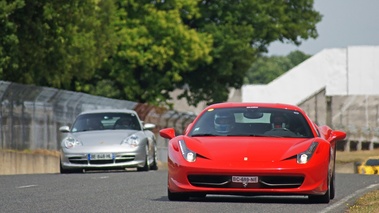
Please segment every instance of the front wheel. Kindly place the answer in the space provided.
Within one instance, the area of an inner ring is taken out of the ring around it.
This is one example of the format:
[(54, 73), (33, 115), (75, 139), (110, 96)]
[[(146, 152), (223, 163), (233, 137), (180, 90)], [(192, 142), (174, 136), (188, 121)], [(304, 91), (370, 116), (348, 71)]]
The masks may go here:
[[(328, 188), (325, 194), (323, 195), (309, 195), (308, 198), (311, 203), (329, 203), (331, 198), (331, 187), (333, 180), (332, 182), (330, 178), (329, 177), (328, 175)], [(334, 188), (333, 191), (332, 193), (334, 193)], [(334, 198), (334, 195), (333, 196)]]
[(70, 170), (64, 169), (60, 163), (60, 172), (61, 174), (65, 174), (70, 173)]
[(84, 171), (81, 169), (66, 169), (62, 167), (62, 163), (60, 160), (60, 173), (62, 174), (77, 173), (81, 173)]
[(158, 170), (157, 160), (157, 156), (156, 152), (157, 154), (157, 148), (155, 144), (154, 146), (153, 161), (151, 165), (150, 164), (150, 169), (153, 170)]
[(335, 197), (335, 172), (333, 172), (333, 175), (331, 179), (330, 190), (330, 199), (334, 199)]
[(137, 167), (137, 171), (149, 171), (150, 166), (149, 163), (149, 148), (146, 144), (145, 149), (145, 163), (143, 167)]
[(323, 195), (309, 195), (308, 197), (310, 202), (313, 203), (329, 203), (330, 201), (330, 192), (329, 190)]

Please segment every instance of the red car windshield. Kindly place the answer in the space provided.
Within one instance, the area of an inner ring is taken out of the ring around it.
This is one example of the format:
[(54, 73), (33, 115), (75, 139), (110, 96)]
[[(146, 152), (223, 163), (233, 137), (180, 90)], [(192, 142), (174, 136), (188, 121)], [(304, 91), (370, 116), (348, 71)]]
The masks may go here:
[(271, 108), (215, 108), (217, 109), (205, 111), (193, 126), (189, 134), (191, 136), (255, 136), (280, 137), (295, 137), (310, 138), (314, 137), (310, 127), (304, 116), (300, 112), (291, 110)]

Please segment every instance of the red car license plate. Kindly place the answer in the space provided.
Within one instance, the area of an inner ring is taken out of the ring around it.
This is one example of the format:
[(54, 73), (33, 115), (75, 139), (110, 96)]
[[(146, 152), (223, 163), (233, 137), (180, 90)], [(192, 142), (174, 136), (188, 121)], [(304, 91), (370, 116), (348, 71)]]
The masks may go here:
[(258, 181), (258, 177), (256, 176), (232, 176), (232, 182), (239, 183), (257, 183)]

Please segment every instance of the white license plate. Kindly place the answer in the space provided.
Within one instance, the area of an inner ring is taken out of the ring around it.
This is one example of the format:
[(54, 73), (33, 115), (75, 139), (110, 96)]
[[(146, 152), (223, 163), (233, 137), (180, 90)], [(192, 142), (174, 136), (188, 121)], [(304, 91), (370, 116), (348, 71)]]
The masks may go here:
[(106, 160), (113, 159), (113, 154), (109, 153), (103, 153), (101, 154), (90, 154), (90, 160)]
[(258, 177), (256, 176), (232, 176), (232, 182), (239, 183), (257, 183), (258, 181)]

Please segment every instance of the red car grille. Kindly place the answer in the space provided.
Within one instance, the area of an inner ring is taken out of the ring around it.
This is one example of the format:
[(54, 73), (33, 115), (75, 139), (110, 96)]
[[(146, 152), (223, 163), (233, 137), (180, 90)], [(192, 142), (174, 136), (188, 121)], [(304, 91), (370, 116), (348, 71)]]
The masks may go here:
[(267, 188), (271, 189), (280, 188), (296, 188), (300, 186), (304, 181), (304, 177), (300, 176), (258, 176), (258, 183), (248, 183), (246, 186), (242, 183), (232, 183), (232, 176), (222, 175), (188, 175), (188, 179), (191, 184), (198, 187), (225, 188)]

